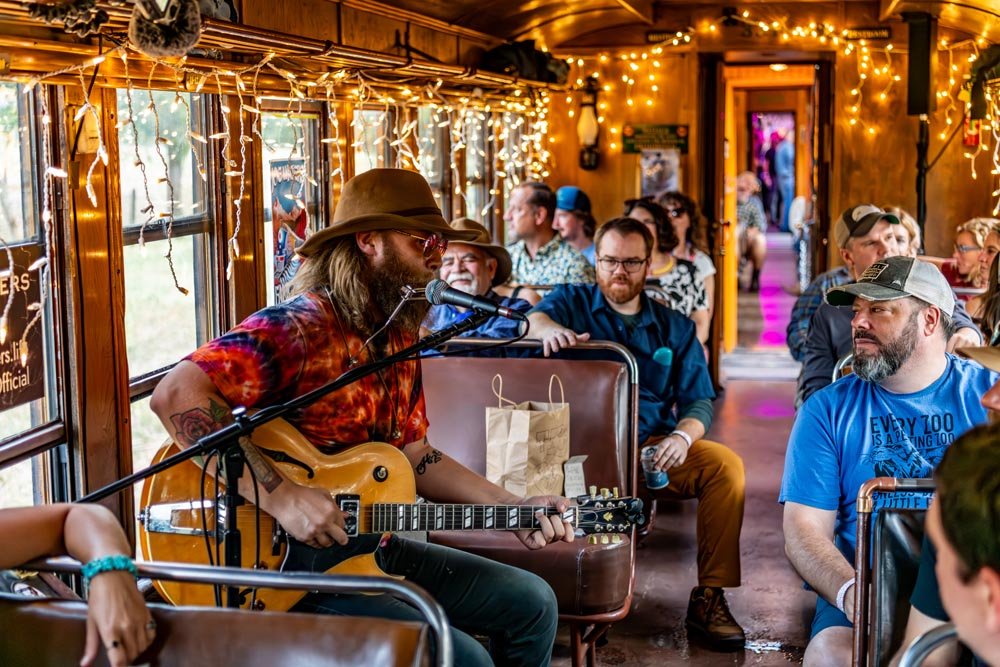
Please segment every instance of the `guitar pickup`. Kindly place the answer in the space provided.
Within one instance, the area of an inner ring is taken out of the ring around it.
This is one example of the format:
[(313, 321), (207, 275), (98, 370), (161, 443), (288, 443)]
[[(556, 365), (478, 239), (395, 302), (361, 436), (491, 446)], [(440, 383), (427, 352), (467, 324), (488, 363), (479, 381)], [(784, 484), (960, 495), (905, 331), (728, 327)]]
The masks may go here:
[(345, 532), (349, 538), (357, 537), (359, 533), (359, 516), (361, 508), (360, 495), (354, 494), (340, 494), (335, 496), (335, 501), (344, 516), (345, 526)]

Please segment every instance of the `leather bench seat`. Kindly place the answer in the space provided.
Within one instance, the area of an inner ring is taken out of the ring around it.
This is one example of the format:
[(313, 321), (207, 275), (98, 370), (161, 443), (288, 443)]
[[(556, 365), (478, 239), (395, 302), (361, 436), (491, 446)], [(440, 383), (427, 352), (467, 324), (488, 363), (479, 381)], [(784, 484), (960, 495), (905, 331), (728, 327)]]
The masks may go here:
[[(157, 624), (157, 638), (135, 664), (149, 663), (161, 667), (187, 667), (199, 665), (252, 667), (256, 666), (291, 665), (301, 667), (374, 665), (400, 667), (413, 667), (425, 664), (429, 649), (426, 625), (370, 618), (356, 618), (290, 613), (253, 612), (226, 609), (149, 605)], [(77, 665), (83, 654), (86, 629), (86, 606), (83, 602), (30, 598), (0, 593), (0, 665), (27, 667), (58, 665)], [(102, 649), (96, 665), (108, 665)]]
[[(492, 389), (492, 379), (497, 372), (503, 376), (503, 396), (515, 402), (548, 400), (549, 377), (554, 373), (561, 379), (570, 408), (570, 455), (588, 455), (583, 465), (587, 484), (610, 489), (617, 486), (624, 496), (632, 486), (630, 451), (630, 385), (626, 366), (619, 361), (548, 358), (477, 358), (457, 357), (423, 358), (423, 380), (429, 425), (428, 439), (433, 446), (480, 474), (485, 474), (486, 458), (485, 407), (498, 405)], [(431, 532), (429, 540), (529, 570), (545, 579), (556, 592), (561, 616), (577, 616), (627, 611), (634, 567), (634, 548), (627, 534), (620, 543), (590, 544), (586, 537), (534, 551), (527, 549), (514, 535), (497, 532)], [(552, 400), (560, 400), (557, 387)]]
[(628, 536), (622, 536), (621, 543), (589, 544), (586, 538), (579, 538), (573, 543), (552, 544), (539, 551), (528, 550), (512, 533), (487, 533), (437, 532), (432, 534), (432, 542), (470, 552), (535, 573), (547, 581), (556, 593), (560, 614), (577, 616), (604, 612), (619, 608), (624, 604), (629, 591), (631, 547)]

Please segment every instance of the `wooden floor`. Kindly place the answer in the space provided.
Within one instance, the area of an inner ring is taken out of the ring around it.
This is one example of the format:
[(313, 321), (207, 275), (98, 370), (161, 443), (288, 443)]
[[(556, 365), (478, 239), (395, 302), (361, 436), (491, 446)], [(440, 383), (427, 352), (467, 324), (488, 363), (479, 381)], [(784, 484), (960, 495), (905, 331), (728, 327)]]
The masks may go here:
[[(716, 415), (709, 437), (731, 447), (742, 456), (746, 467), (747, 499), (741, 542), (743, 587), (726, 591), (733, 612), (748, 634), (746, 649), (733, 653), (717, 653), (689, 642), (684, 625), (688, 595), (696, 584), (695, 501), (662, 507), (653, 533), (640, 549), (636, 577), (636, 595), (630, 615), (612, 628), (608, 644), (598, 650), (598, 664), (623, 666), (688, 664), (697, 666), (722, 665), (785, 665), (801, 663), (815, 596), (802, 590), (801, 581), (789, 565), (782, 549), (781, 508), (777, 501), (787, 439), (794, 416), (792, 404), (796, 384), (791, 380), (729, 380), (715, 405)], [(784, 330), (793, 299), (782, 287), (793, 284), (789, 236), (771, 236), (772, 251), (762, 279), (760, 295), (741, 293), (740, 314), (740, 341), (752, 349), (739, 350), (744, 354), (781, 355)], [(561, 633), (553, 664), (562, 667), (569, 665), (567, 632)]]

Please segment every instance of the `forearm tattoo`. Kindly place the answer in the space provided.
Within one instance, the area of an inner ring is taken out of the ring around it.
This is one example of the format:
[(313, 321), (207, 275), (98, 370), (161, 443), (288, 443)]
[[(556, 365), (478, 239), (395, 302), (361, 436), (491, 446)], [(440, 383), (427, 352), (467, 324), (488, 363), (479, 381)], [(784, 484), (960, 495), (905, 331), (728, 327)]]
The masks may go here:
[(247, 464), (253, 472), (258, 483), (269, 493), (273, 492), (284, 480), (275, 468), (264, 456), (257, 447), (253, 444), (249, 438), (245, 437), (240, 439), (240, 445), (244, 452)]
[[(196, 407), (184, 412), (173, 415), (169, 418), (175, 429), (175, 440), (183, 447), (190, 447), (203, 437), (233, 422), (230, 410), (227, 406), (209, 398), (209, 408)], [(277, 488), (284, 479), (270, 462), (264, 457), (256, 446), (247, 438), (242, 438), (240, 443), (247, 461), (258, 481), (268, 493)]]
[(428, 466), (441, 461), (442, 460), (442, 456), (441, 452), (435, 449), (431, 449), (431, 451), (423, 456), (415, 469), (418, 475), (423, 475), (426, 471)]

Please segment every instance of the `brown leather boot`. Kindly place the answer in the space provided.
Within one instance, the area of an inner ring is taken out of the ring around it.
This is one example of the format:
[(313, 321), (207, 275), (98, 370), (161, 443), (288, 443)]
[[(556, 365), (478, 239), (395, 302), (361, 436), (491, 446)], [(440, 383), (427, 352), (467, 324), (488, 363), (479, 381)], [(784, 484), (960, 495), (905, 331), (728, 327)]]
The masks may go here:
[(732, 615), (721, 588), (697, 587), (691, 593), (686, 620), (686, 627), (711, 648), (717, 650), (738, 650), (744, 647), (746, 639), (745, 632)]

